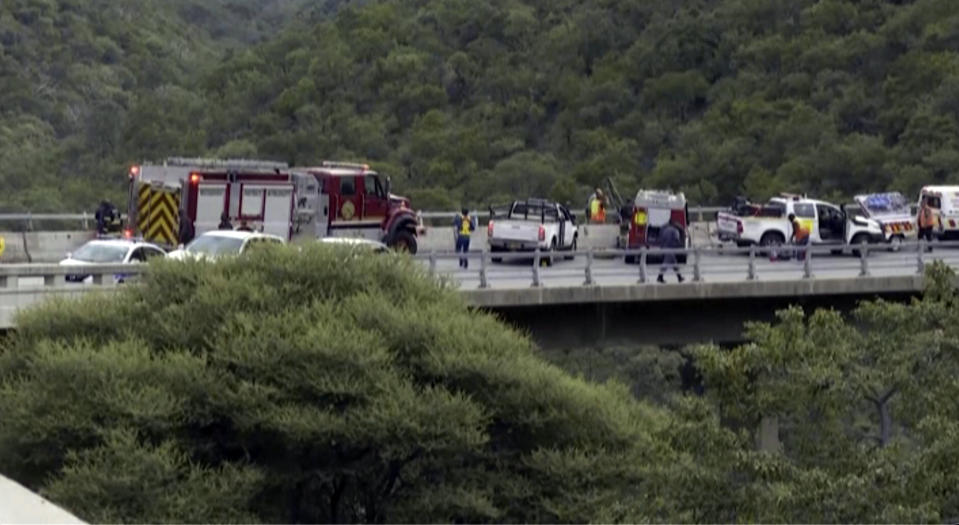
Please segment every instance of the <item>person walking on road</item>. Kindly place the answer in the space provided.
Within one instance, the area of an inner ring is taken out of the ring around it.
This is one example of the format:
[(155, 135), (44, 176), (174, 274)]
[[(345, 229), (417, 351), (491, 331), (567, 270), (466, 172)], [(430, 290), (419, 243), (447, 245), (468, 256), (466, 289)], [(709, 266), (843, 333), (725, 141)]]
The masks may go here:
[[(471, 217), (467, 208), (462, 208), (460, 216), (456, 217), (453, 222), (455, 242), (455, 249), (456, 253), (467, 254), (469, 250), (471, 233), (476, 230), (476, 223), (475, 218)], [(460, 268), (468, 268), (468, 257), (460, 257), (459, 262)]]
[(796, 248), (796, 256), (798, 261), (804, 260), (805, 256), (805, 248), (809, 243), (809, 231), (802, 223), (802, 221), (793, 214), (789, 214), (788, 218), (792, 226), (792, 233), (790, 237), (791, 243), (798, 248)]
[(195, 235), (195, 231), (193, 223), (185, 210), (181, 209), (179, 213), (178, 243), (183, 246), (189, 244), (193, 239)]
[[(681, 249), (683, 245), (681, 230), (672, 220), (660, 229), (658, 243), (661, 248), (672, 250)], [(665, 283), (664, 275), (671, 268), (676, 272), (678, 283), (682, 283), (684, 279), (680, 271), (679, 265), (676, 256), (674, 252), (664, 253), (663, 260), (657, 280), (660, 283)]]

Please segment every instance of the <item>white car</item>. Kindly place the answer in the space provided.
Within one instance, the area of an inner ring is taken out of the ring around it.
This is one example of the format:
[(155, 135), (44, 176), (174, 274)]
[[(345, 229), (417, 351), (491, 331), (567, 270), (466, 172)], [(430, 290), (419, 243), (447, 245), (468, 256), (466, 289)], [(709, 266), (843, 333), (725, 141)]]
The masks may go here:
[[(126, 239), (96, 239), (86, 243), (75, 252), (67, 254), (66, 258), (60, 261), (60, 266), (74, 266), (79, 267), (97, 264), (137, 264), (146, 262), (155, 257), (163, 257), (166, 252), (160, 247), (150, 243)], [(80, 273), (66, 275), (65, 280), (69, 282), (79, 282), (88, 283), (92, 282), (92, 275)], [(124, 282), (125, 275), (117, 275), (113, 278), (118, 282)]]
[(368, 249), (375, 253), (384, 253), (389, 251), (389, 247), (385, 244), (381, 242), (369, 239), (344, 237), (324, 237), (319, 239), (319, 243), (334, 246), (340, 246), (361, 249)]
[(170, 252), (167, 257), (175, 260), (200, 259), (212, 260), (224, 256), (233, 256), (242, 254), (252, 246), (259, 244), (285, 244), (284, 240), (278, 236), (256, 232), (227, 230), (216, 230), (206, 232), (196, 238), (185, 247)]

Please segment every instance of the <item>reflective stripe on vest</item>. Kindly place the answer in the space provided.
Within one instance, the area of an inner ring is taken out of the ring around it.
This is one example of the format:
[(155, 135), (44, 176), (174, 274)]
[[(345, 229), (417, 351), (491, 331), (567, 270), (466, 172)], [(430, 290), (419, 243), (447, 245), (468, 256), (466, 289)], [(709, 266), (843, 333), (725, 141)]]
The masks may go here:
[(469, 216), (461, 216), (461, 224), (459, 234), (465, 236), (469, 236), (471, 232), (470, 233), (471, 220)]

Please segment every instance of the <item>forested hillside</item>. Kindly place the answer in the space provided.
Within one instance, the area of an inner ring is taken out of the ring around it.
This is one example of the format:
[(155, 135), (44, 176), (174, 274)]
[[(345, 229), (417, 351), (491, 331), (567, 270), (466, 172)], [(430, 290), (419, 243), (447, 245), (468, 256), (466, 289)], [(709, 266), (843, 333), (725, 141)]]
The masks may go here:
[[(424, 209), (486, 203), (515, 196), (547, 195), (581, 205), (591, 185), (610, 175), (627, 191), (641, 185), (684, 189), (695, 204), (723, 203), (738, 193), (760, 198), (782, 191), (804, 191), (836, 199), (861, 190), (895, 189), (912, 193), (923, 183), (959, 181), (959, 52), (959, 3), (952, 0), (493, 0), (388, 0), (322, 5), (313, 2), (193, 1), (164, 2), (19, 0), (2, 4), (3, 71), (0, 161), (5, 203), (37, 208), (90, 206), (106, 187), (120, 193), (125, 163), (177, 154), (243, 155), (306, 163), (326, 158), (369, 160), (394, 177), (395, 185)], [(51, 183), (64, 188), (56, 205), (48, 196)]]

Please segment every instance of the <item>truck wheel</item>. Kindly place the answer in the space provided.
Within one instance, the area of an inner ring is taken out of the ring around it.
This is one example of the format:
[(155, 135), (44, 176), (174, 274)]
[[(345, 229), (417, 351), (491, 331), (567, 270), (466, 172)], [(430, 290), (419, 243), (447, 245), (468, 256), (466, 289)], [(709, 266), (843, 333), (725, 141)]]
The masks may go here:
[(544, 256), (541, 253), (540, 262), (540, 267), (548, 266), (552, 266), (554, 261), (553, 258), (553, 254), (556, 250), (556, 240), (554, 237), (551, 241), (549, 249)]
[(889, 242), (890, 245), (889, 250), (892, 252), (897, 252), (901, 251), (903, 242), (904, 242), (904, 237), (901, 235), (896, 235), (891, 238)]
[[(571, 252), (576, 252), (577, 250), (577, 238), (578, 237), (574, 236), (570, 249)], [(575, 259), (575, 255), (571, 254), (571, 255), (566, 256), (566, 260), (573, 260)]]
[(416, 237), (410, 232), (404, 229), (396, 232), (390, 242), (390, 247), (399, 252), (415, 255), (417, 251), (417, 244)]
[(760, 240), (760, 245), (765, 248), (762, 253), (765, 255), (770, 255), (781, 247), (785, 242), (785, 237), (780, 232), (771, 231), (763, 234)]

